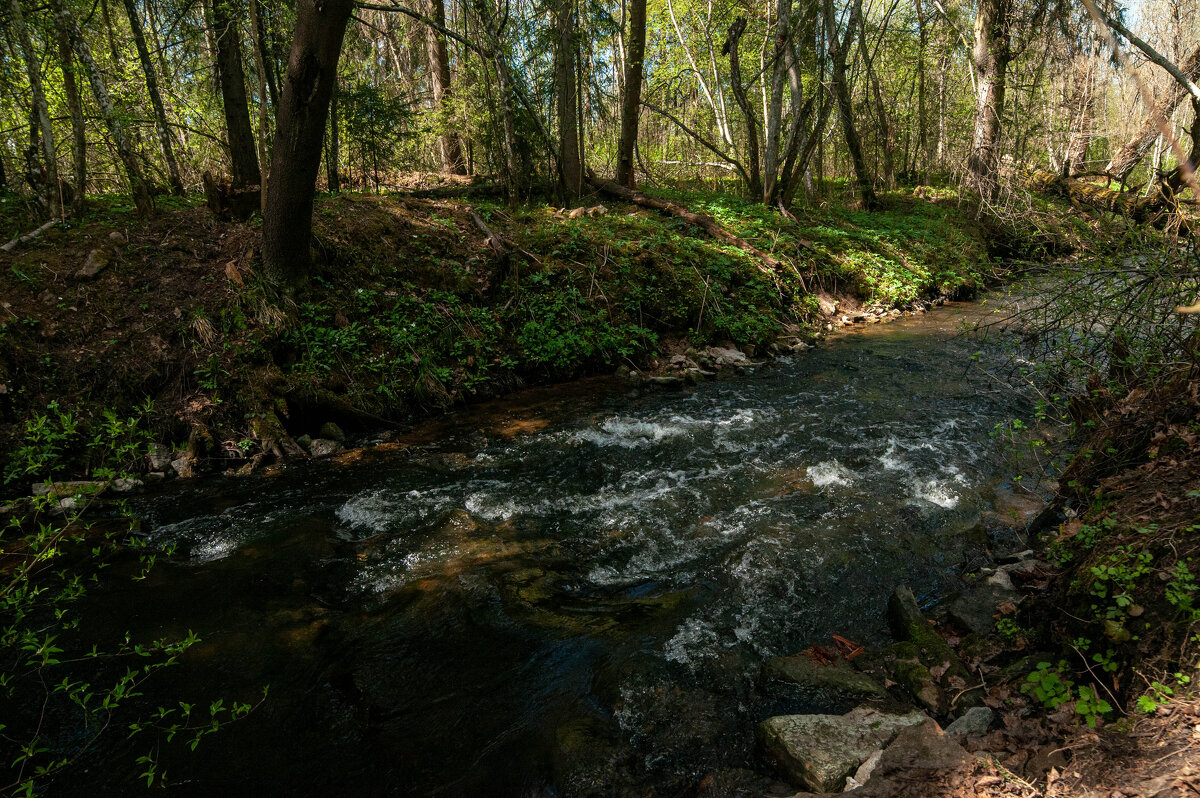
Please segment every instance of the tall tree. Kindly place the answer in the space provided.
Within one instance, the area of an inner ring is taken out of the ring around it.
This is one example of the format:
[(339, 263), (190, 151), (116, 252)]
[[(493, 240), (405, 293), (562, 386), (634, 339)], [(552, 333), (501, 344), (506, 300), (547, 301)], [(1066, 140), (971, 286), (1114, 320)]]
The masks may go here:
[(976, 98), (973, 134), (970, 152), (968, 158), (967, 184), (986, 201), (994, 198), (999, 188), (998, 173), (1000, 129), (1005, 97), (1008, 64), (1011, 58), (1010, 39), (1010, 0), (979, 0), (974, 27), (973, 67), (975, 76)]
[(633, 164), (640, 117), (646, 37), (646, 0), (630, 0), (629, 11), (629, 30), (626, 42), (626, 55), (624, 67), (624, 92), (622, 99), (620, 136), (617, 157), (616, 182), (630, 188), (636, 188)]
[(723, 48), (723, 54), (728, 56), (730, 63), (730, 85), (736, 101), (743, 114), (745, 120), (748, 150), (748, 191), (755, 200), (763, 196), (763, 189), (759, 158), (759, 133), (756, 113), (749, 101), (743, 82), (740, 64), (739, 45), (747, 24), (745, 17), (739, 16), (730, 27)]
[(241, 51), (241, 36), (232, 0), (210, 0), (217, 56), (216, 62), (231, 158), (233, 187), (244, 188), (262, 184), (254, 136), (251, 126)]
[(156, 129), (167, 169), (169, 182), (173, 193), (182, 196), (184, 188), (175, 155), (164, 106), (158, 84), (156, 71), (148, 50), (139, 11), (134, 0), (124, 0), (124, 5), (130, 24), (154, 115)]
[(348, 21), (354, 5), (353, 0), (296, 0), (297, 19), (279, 111), (266, 203), (263, 212), (263, 266), (266, 278), (283, 287), (295, 285), (306, 277), (311, 265), (310, 245), (313, 203), (326, 123), (337, 74), (337, 66)]
[[(1105, 167), (1105, 172), (1120, 182), (1126, 181), (1133, 170), (1152, 149), (1160, 134), (1160, 121), (1170, 119), (1176, 109), (1189, 94), (1181, 82), (1174, 80), (1147, 114), (1133, 135), (1117, 149)], [(1190, 53), (1181, 66), (1181, 70), (1193, 81), (1200, 81), (1200, 47)]]
[(557, 113), (559, 126), (559, 160), (561, 176), (561, 188), (566, 199), (576, 198), (581, 194), (583, 175), (577, 113), (575, 0), (557, 0), (555, 10), (557, 41), (555, 56), (555, 81)]
[(54, 134), (41, 75), (41, 70), (19, 0), (9, 0), (12, 20), (21, 48), (32, 95), (32, 114), (39, 132), (44, 172), (41, 190), (45, 193), (42, 199), (51, 216), (60, 216), (63, 210), (61, 199)]
[[(427, 48), (433, 101), (438, 120), (439, 134), (437, 144), (442, 172), (452, 174), (465, 174), (465, 169), (460, 141), (457, 134), (448, 127), (448, 117), (452, 95), (451, 76), (447, 42), (443, 34), (433, 26), (426, 26)], [(429, 15), (439, 27), (445, 28), (445, 0), (429, 0)]]
[(837, 102), (847, 148), (850, 154), (854, 169), (863, 207), (869, 211), (878, 207), (878, 200), (874, 190), (873, 180), (866, 162), (855, 122), (851, 94), (846, 75), (846, 56), (849, 41), (853, 41), (855, 26), (861, 23), (861, 0), (855, 0), (850, 15), (845, 43), (839, 45), (836, 28), (836, 20), (832, 0), (824, 0), (823, 4), (827, 42), (829, 49), (833, 90)]
[(73, 15), (62, 0), (47, 0), (59, 30), (66, 32), (76, 58), (83, 67), (88, 77), (96, 103), (105, 122), (129, 181), (135, 206), (140, 216), (149, 216), (153, 211), (153, 204), (147, 184), (120, 117), (108, 91), (107, 86)]
[(67, 32), (56, 26), (56, 30), (63, 80), (64, 92), (67, 102), (72, 130), (72, 153), (74, 188), (72, 199), (73, 212), (76, 219), (81, 218), (85, 209), (87, 180), (87, 147), (86, 128), (81, 97), (76, 79), (76, 65)]

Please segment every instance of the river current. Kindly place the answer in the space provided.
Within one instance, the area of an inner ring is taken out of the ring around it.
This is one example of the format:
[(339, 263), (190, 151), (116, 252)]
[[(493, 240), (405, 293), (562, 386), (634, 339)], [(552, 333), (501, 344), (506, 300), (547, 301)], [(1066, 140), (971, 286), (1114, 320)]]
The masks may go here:
[[(269, 683), (269, 696), (250, 717), (205, 740), (189, 755), (161, 752), (171, 792), (182, 795), (675, 795), (707, 776), (765, 769), (755, 759), (753, 726), (771, 713), (849, 709), (761, 684), (761, 662), (839, 634), (867, 644), (888, 641), (883, 611), (892, 588), (904, 581), (927, 603), (953, 592), (964, 569), (980, 563), (991, 540), (977, 521), (1009, 471), (993, 428), (1025, 410), (1022, 398), (994, 377), (1001, 356), (976, 336), (958, 334), (961, 321), (979, 317), (978, 306), (949, 306), (926, 316), (860, 328), (807, 352), (756, 366), (743, 375), (678, 391), (639, 394), (613, 379), (593, 379), (460, 411), (388, 443), (328, 461), (289, 467), (277, 475), (213, 479), (139, 499), (134, 508), (153, 547), (174, 549), (144, 582), (114, 584), (89, 599), (112, 626), (145, 638), (196, 630), (203, 642), (146, 686), (148, 706), (160, 700), (252, 700)], [(80, 776), (93, 794), (123, 794), (134, 772), (93, 762)]]

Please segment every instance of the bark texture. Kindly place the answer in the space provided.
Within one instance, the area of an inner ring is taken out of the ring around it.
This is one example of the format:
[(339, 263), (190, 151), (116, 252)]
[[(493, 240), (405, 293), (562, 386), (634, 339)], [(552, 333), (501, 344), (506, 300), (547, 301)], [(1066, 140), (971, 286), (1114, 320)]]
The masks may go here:
[(167, 169), (169, 183), (173, 194), (181, 196), (184, 192), (184, 187), (174, 152), (171, 136), (154, 66), (147, 46), (140, 15), (135, 0), (124, 0), (124, 5), (130, 24), (154, 115), (156, 131)]
[(237, 190), (262, 184), (254, 136), (252, 131), (241, 51), (241, 37), (231, 0), (210, 0), (212, 17), (215, 29), (216, 61), (231, 156), (232, 185)]
[(756, 199), (763, 196), (762, 178), (760, 170), (759, 133), (756, 113), (747, 96), (740, 67), (739, 44), (746, 27), (746, 19), (739, 16), (730, 27), (723, 48), (723, 54), (728, 56), (730, 63), (730, 79), (732, 92), (745, 120), (748, 156), (748, 192)]
[[(829, 46), (833, 89), (837, 102), (845, 139), (852, 161), (863, 206), (867, 210), (876, 209), (879, 204), (874, 189), (874, 183), (862, 150), (861, 140), (857, 131), (850, 91), (846, 74), (846, 46), (839, 46), (832, 0), (823, 0), (827, 41)], [(857, 2), (848, 22), (847, 42), (853, 40), (853, 32), (861, 20), (861, 4)]]
[(74, 188), (72, 196), (72, 210), (77, 219), (81, 217), (85, 209), (87, 177), (87, 146), (86, 129), (81, 98), (76, 78), (76, 66), (69, 37), (65, 31), (56, 28), (63, 79), (63, 85), (72, 127), (72, 153)]
[(575, 15), (574, 0), (557, 0), (556, 15), (557, 45), (555, 59), (556, 102), (560, 136), (559, 159), (563, 192), (568, 199), (577, 198), (581, 193), (583, 177), (577, 114)]
[(297, 19), (279, 111), (268, 194), (263, 214), (263, 266), (266, 277), (277, 285), (286, 286), (295, 285), (306, 277), (311, 267), (310, 245), (313, 202), (324, 134), (344, 35), (353, 6), (353, 0), (298, 0), (296, 7)]
[[(439, 125), (443, 128), (437, 143), (442, 172), (452, 174), (465, 174), (461, 143), (456, 133), (451, 130), (449, 117), (452, 92), (449, 58), (446, 38), (435, 28), (426, 26), (427, 50), (434, 107), (439, 116)], [(430, 0), (429, 9), (430, 17), (441, 27), (445, 28), (445, 0)]]
[(41, 76), (40, 66), (25, 21), (19, 0), (10, 0), (11, 19), (20, 44), (32, 95), (33, 116), (36, 120), (43, 165), (43, 181), (39, 191), (51, 216), (61, 216), (62, 210), (54, 134)]
[(973, 55), (977, 94), (972, 144), (968, 159), (967, 185), (986, 200), (994, 199), (999, 187), (998, 176), (999, 138), (1006, 86), (1007, 68), (1011, 56), (1009, 40), (1009, 0), (979, 0), (975, 24), (975, 38)]
[(49, 5), (59, 29), (65, 32), (70, 41), (73, 52), (87, 74), (97, 105), (108, 129), (131, 186), (134, 203), (139, 215), (145, 217), (154, 211), (149, 189), (129, 140), (98, 67), (72, 13), (68, 10), (62, 0), (49, 0)]
[(624, 78), (624, 93), (622, 97), (621, 128), (617, 159), (616, 182), (630, 188), (636, 188), (634, 174), (634, 151), (637, 140), (641, 102), (641, 92), (643, 80), (643, 66), (646, 38), (646, 0), (630, 0), (629, 34), (627, 39)]

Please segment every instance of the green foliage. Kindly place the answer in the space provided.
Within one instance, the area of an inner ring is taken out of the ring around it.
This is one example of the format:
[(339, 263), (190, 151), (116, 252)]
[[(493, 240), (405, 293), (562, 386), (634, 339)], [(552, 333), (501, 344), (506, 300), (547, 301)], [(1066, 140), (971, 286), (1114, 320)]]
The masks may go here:
[(22, 443), (11, 456), (5, 470), (5, 483), (27, 476), (53, 476), (63, 469), (68, 452), (79, 442), (79, 422), (70, 411), (62, 410), (56, 399), (48, 404), (46, 413), (35, 415), (25, 421)]
[(1198, 613), (1195, 604), (1195, 594), (1200, 588), (1200, 584), (1192, 573), (1188, 564), (1190, 557), (1188, 561), (1181, 560), (1177, 562), (1169, 575), (1169, 580), (1165, 587), (1165, 599), (1182, 614), (1195, 618)]
[[(78, 603), (111, 563), (136, 551), (141, 566), (132, 578), (143, 579), (157, 556), (144, 551), (144, 542), (134, 534), (136, 522), (122, 514), (125, 523), (94, 527), (83, 517), (91, 496), (84, 494), (65, 504), (56, 488), (28, 499), (24, 510), (11, 515), (0, 531), (0, 547), (12, 564), (0, 576), (0, 694), (15, 711), (0, 724), (0, 752), (9, 757), (11, 783), (0, 785), (0, 792), (31, 795), (56, 774), (76, 763), (102, 734), (125, 723), (130, 737), (149, 732), (159, 741), (170, 742), (177, 733), (188, 733), (193, 750), (202, 737), (247, 714), (253, 707), (236, 703), (226, 711), (219, 700), (201, 724), (184, 712), (180, 723), (162, 708), (144, 720), (135, 708), (146, 679), (178, 662), (180, 655), (199, 641), (194, 632), (177, 639), (134, 640), (130, 636), (94, 643)], [(87, 458), (113, 478), (139, 456), (147, 434), (138, 424), (153, 408), (148, 401), (128, 420), (109, 412), (84, 443)], [(28, 454), (22, 463), (39, 474), (55, 461), (56, 445), (67, 431), (75, 436), (79, 429), (69, 415), (52, 406), (50, 416), (36, 421), (31, 438), (43, 447), (40, 455)], [(163, 774), (145, 757), (137, 761), (148, 784), (162, 782)], [(46, 717), (69, 718), (67, 725), (45, 723)]]
[(1102, 717), (1112, 712), (1112, 705), (1100, 697), (1093, 687), (1084, 685), (1076, 686), (1072, 678), (1066, 672), (1066, 663), (1062, 662), (1055, 666), (1048, 662), (1040, 662), (1034, 671), (1029, 674), (1021, 689), (1048, 709), (1054, 710), (1067, 703), (1074, 701), (1073, 708), (1077, 716), (1083, 719), (1093, 729)]

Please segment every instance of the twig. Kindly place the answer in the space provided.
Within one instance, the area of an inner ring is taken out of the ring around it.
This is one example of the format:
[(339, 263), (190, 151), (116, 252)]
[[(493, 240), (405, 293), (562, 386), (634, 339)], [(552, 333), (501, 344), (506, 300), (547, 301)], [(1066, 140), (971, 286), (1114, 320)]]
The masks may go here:
[(34, 239), (59, 222), (58, 218), (47, 222), (35, 230), (22, 236), (17, 237), (0, 247), (0, 251), (9, 252), (13, 251), (18, 245)]

